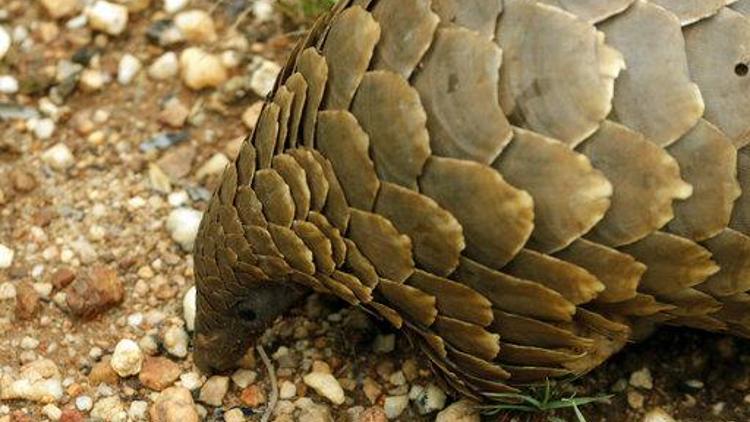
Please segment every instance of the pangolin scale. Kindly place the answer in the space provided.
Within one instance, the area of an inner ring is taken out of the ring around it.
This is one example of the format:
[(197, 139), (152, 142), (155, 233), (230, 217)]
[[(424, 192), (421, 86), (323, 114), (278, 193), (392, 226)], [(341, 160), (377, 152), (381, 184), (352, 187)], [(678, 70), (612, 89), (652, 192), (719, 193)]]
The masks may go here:
[(226, 171), (201, 224), (195, 251), (197, 285), (196, 362), (204, 370), (230, 370), (262, 330), (308, 291), (335, 295), (399, 328), (428, 359), (447, 385), (466, 396), (481, 399), (546, 379), (585, 373), (658, 324), (669, 324), (748, 336), (750, 330), (750, 198), (750, 74), (750, 0), (340, 0), (295, 49), (265, 104), (256, 128)]

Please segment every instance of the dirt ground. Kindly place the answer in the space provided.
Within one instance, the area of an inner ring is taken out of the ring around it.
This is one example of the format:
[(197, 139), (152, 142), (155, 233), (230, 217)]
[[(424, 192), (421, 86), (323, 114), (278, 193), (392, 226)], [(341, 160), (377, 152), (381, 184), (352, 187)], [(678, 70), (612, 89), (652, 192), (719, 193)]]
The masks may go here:
[[(218, 392), (211, 390), (191, 360), (182, 299), (193, 283), (192, 259), (168, 223), (177, 210), (202, 211), (226, 159), (232, 160), (239, 138), (248, 133), (258, 115), (260, 69), (282, 62), (309, 20), (302, 8), (283, 14), (277, 10), (249, 9), (251, 2), (192, 0), (180, 11), (203, 10), (215, 26), (215, 36), (204, 33), (171, 43), (163, 41), (176, 13), (164, 11), (165, 4), (179, 2), (130, 0), (127, 25), (120, 34), (106, 34), (91, 21), (80, 23), (81, 10), (55, 10), (75, 1), (0, 0), (0, 159), (0, 421), (154, 420), (185, 405), (203, 420), (259, 420), (269, 401), (269, 375), (258, 359), (229, 380), (216, 380)], [(324, 298), (313, 297), (277, 324), (264, 338), (284, 392), (272, 421), (377, 421), (394, 411), (393, 420), (410, 421), (430, 420), (454, 400), (429, 387), (435, 382), (404, 339), (394, 339), (385, 329)], [(581, 408), (588, 421), (669, 421), (750, 421), (750, 341), (667, 327), (641, 344), (634, 344), (593, 373), (571, 384), (577, 396), (614, 395), (609, 402)], [(181, 72), (162, 76), (150, 67), (166, 54), (197, 46), (221, 59), (228, 78), (199, 90), (189, 88)], [(332, 373), (347, 397), (340, 406), (313, 390), (302, 379), (311, 370)], [(134, 340), (143, 363), (137, 375), (119, 375), (109, 364), (123, 340)], [(132, 55), (142, 66), (127, 84), (117, 80), (125, 55)], [(485, 420), (549, 420), (549, 416), (501, 413)], [(189, 403), (170, 401), (164, 391), (174, 385), (188, 392)], [(43, 389), (41, 396), (28, 389), (8, 395), (11, 383), (23, 381)], [(7, 53), (2, 53), (3, 32), (13, 40)], [(572, 410), (556, 413), (563, 420), (576, 420)]]

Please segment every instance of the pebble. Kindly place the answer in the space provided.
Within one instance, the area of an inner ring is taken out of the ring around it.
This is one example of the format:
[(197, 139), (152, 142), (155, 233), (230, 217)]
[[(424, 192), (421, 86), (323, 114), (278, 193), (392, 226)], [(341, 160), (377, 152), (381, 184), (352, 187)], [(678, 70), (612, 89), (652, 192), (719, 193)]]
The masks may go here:
[(395, 334), (381, 335), (376, 335), (373, 345), (373, 352), (384, 354), (392, 352), (395, 348)]
[(2, 75), (0, 78), (0, 93), (9, 94), (14, 94), (18, 92), (19, 88), (19, 84), (18, 80), (14, 77), (9, 75)]
[(170, 179), (159, 166), (153, 163), (149, 163), (148, 168), (148, 173), (149, 181), (151, 186), (155, 191), (163, 193), (167, 193), (171, 192), (172, 187)]
[(259, 117), (263, 107), (263, 101), (258, 101), (246, 108), (241, 117), (242, 122), (248, 129), (253, 129), (257, 123)]
[(148, 402), (141, 400), (134, 400), (130, 405), (128, 411), (128, 416), (131, 421), (148, 421)]
[(43, 118), (39, 119), (33, 118), (27, 121), (27, 125), (32, 131), (37, 139), (45, 140), (51, 138), (56, 128), (55, 122), (49, 118)]
[(94, 4), (86, 9), (86, 14), (90, 26), (94, 29), (99, 30), (111, 35), (119, 35), (126, 29), (128, 21), (128, 8), (122, 5), (113, 3), (103, 0), (97, 0)]
[(141, 371), (144, 359), (143, 354), (138, 345), (135, 341), (128, 339), (124, 339), (119, 341), (115, 348), (114, 352), (111, 359), (110, 364), (115, 372), (122, 377), (126, 377), (137, 374)]
[(388, 419), (396, 419), (404, 412), (407, 407), (409, 403), (409, 399), (407, 395), (402, 395), (398, 396), (390, 396), (385, 398), (384, 405), (384, 410)]
[(217, 87), (227, 80), (228, 76), (227, 72), (222, 63), (220, 57), (196, 47), (191, 47), (184, 50), (180, 56), (180, 64), (182, 79), (186, 86), (194, 90), (199, 90), (205, 88)]
[(447, 397), (444, 391), (434, 384), (429, 384), (423, 390), (415, 399), (415, 403), (418, 411), (422, 416), (438, 410), (442, 410), (445, 406)]
[(641, 409), (643, 406), (645, 401), (645, 397), (640, 393), (636, 391), (629, 391), (627, 394), (627, 401), (629, 406), (634, 409)]
[(247, 369), (237, 369), (231, 376), (232, 381), (240, 388), (244, 388), (255, 382), (258, 375), (255, 371)]
[(187, 372), (180, 375), (180, 384), (185, 388), (189, 390), (196, 390), (200, 388), (203, 384), (204, 380), (200, 374), (196, 372)]
[(281, 70), (281, 68), (277, 63), (256, 56), (253, 63), (249, 66), (253, 69), (249, 84), (251, 89), (260, 97), (266, 97), (272, 90), (275, 84), (277, 77)]
[(75, 160), (69, 148), (64, 143), (57, 143), (44, 152), (41, 157), (44, 162), (52, 168), (59, 171), (67, 170), (75, 164)]
[(216, 153), (204, 163), (196, 172), (195, 176), (198, 180), (202, 180), (207, 177), (212, 176), (217, 176), (222, 174), (226, 168), (231, 162), (225, 154), (221, 153)]
[(83, 318), (91, 318), (106, 311), (122, 302), (124, 295), (124, 289), (121, 281), (116, 271), (107, 267), (96, 265), (89, 271), (82, 276), (77, 278), (69, 285), (65, 289), (67, 305), (73, 315)]
[(645, 414), (641, 422), (675, 422), (674, 418), (661, 408), (654, 408)]
[(215, 407), (221, 406), (229, 387), (229, 377), (223, 376), (211, 376), (204, 384), (201, 388), (199, 396), (199, 401)]
[(42, 407), (42, 414), (43, 414), (52, 421), (59, 421), (62, 416), (62, 410), (54, 404), (50, 403)]
[(183, 145), (179, 145), (173, 148), (169, 148), (161, 158), (156, 163), (170, 178), (172, 180), (176, 181), (188, 175), (191, 171), (193, 162), (197, 153), (195, 146), (188, 144)]
[(261, 405), (266, 402), (266, 396), (264, 392), (260, 386), (256, 385), (252, 385), (242, 390), (240, 395), (240, 399), (242, 403), (251, 408), (255, 408)]
[(234, 408), (224, 413), (224, 421), (227, 422), (243, 422), (246, 420), (244, 415), (241, 409), (237, 408)]
[(181, 128), (185, 123), (191, 111), (176, 97), (171, 97), (164, 105), (159, 115), (159, 120), (163, 123), (175, 128)]
[(354, 415), (350, 420), (358, 422), (384, 422), (388, 419), (382, 407), (374, 406), (369, 408), (365, 409), (358, 415)]
[(296, 396), (297, 392), (296, 385), (290, 381), (286, 380), (281, 383), (279, 390), (279, 397), (282, 399), (290, 399)]
[(17, 294), (15, 286), (10, 282), (4, 282), (0, 284), (0, 300), (6, 300), (15, 299)]
[(193, 399), (189, 390), (179, 387), (170, 387), (161, 392), (154, 402), (149, 412), (151, 422), (198, 422), (200, 419)]
[(143, 66), (142, 62), (136, 57), (131, 54), (124, 54), (118, 64), (117, 80), (120, 85), (129, 85), (134, 79)]
[(0, 25), (0, 60), (2, 60), (5, 56), (9, 50), (12, 42), (10, 34)]
[(274, 6), (272, 0), (257, 0), (252, 3), (252, 12), (255, 18), (259, 22), (266, 22), (272, 20), (274, 17)]
[(189, 138), (188, 133), (182, 131), (176, 132), (160, 133), (153, 137), (141, 143), (139, 147), (141, 151), (146, 152), (157, 150), (165, 149), (184, 141)]
[(185, 207), (180, 207), (171, 211), (167, 218), (166, 227), (172, 238), (177, 243), (187, 252), (191, 252), (193, 248), (202, 216), (201, 212), (191, 208)]
[(185, 329), (179, 326), (170, 326), (164, 334), (163, 344), (168, 353), (179, 358), (185, 358), (188, 353), (188, 347), (189, 337)]
[(149, 77), (156, 80), (166, 80), (175, 77), (179, 71), (179, 62), (176, 53), (170, 51), (163, 54), (156, 59), (149, 67), (147, 71)]
[(139, 374), (139, 380), (146, 387), (156, 391), (160, 391), (170, 386), (179, 378), (181, 371), (179, 365), (169, 359), (162, 357), (146, 357), (143, 363), (143, 366)]
[(183, 316), (187, 330), (191, 332), (194, 331), (196, 310), (196, 287), (192, 286), (184, 295), (182, 304), (183, 306)]
[(55, 19), (72, 16), (80, 10), (81, 4), (80, 0), (41, 0), (41, 3), (49, 15)]
[(31, 283), (25, 281), (18, 284), (16, 288), (16, 317), (22, 320), (29, 320), (34, 318), (39, 307), (39, 303), (40, 299), (38, 294)]
[(653, 381), (651, 373), (648, 368), (645, 367), (641, 369), (632, 373), (629, 379), (629, 384), (634, 387), (649, 390), (653, 389)]
[(127, 422), (127, 413), (120, 398), (116, 395), (112, 396), (103, 398), (98, 400), (94, 405), (90, 414), (92, 418), (99, 418), (102, 420), (115, 422), (116, 421)]
[(319, 394), (333, 403), (337, 405), (343, 404), (345, 397), (343, 389), (337, 379), (332, 375), (328, 373), (318, 372), (311, 372), (303, 377), (304, 383), (315, 390)]
[(477, 404), (467, 400), (459, 400), (438, 413), (434, 422), (480, 422), (481, 420)]
[(211, 17), (207, 12), (197, 9), (179, 12), (174, 19), (174, 24), (180, 31), (186, 41), (198, 43), (210, 43), (217, 41), (217, 36), (214, 23)]
[(36, 349), (39, 345), (40, 341), (34, 338), (28, 336), (24, 336), (26, 337), (23, 337), (20, 343), (20, 347), (23, 349), (30, 350)]
[(102, 90), (111, 80), (111, 76), (107, 73), (101, 70), (95, 69), (86, 69), (81, 72), (79, 83), (82, 91), (90, 93)]
[(171, 14), (179, 11), (186, 7), (190, 0), (164, 0), (163, 8), (166, 12)]
[(78, 396), (75, 400), (75, 404), (76, 408), (80, 411), (86, 412), (90, 410), (93, 406), (93, 401), (91, 397), (84, 395), (80, 396)]
[(8, 247), (0, 243), (0, 269), (7, 269), (12, 265), (14, 256), (14, 251)]
[(114, 386), (119, 382), (119, 377), (110, 364), (111, 357), (107, 357), (93, 365), (91, 371), (88, 376), (88, 380), (91, 385), (97, 386), (103, 383)]
[(63, 396), (63, 387), (60, 378), (60, 373), (57, 367), (53, 361), (46, 359), (40, 359), (31, 362), (21, 367), (19, 376), (16, 380), (5, 374), (0, 376), (0, 401), (18, 399), (34, 401), (44, 403), (52, 403), (60, 400)]

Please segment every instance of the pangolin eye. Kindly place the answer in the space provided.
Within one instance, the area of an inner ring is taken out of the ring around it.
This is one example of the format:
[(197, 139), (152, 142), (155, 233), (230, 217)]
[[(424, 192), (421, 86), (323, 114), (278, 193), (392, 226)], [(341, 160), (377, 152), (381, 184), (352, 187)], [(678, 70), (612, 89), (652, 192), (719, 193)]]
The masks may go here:
[(244, 303), (240, 303), (237, 310), (237, 313), (240, 318), (246, 321), (250, 322), (254, 321), (257, 317), (256, 313), (248, 304)]

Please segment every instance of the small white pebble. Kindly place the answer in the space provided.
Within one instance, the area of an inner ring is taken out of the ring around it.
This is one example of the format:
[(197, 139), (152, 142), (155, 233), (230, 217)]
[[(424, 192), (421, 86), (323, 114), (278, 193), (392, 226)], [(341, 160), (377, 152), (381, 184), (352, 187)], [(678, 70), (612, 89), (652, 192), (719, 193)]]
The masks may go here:
[(261, 22), (265, 22), (271, 20), (274, 16), (274, 8), (272, 0), (257, 0), (252, 3), (252, 11), (254, 16), (257, 21)]
[(447, 397), (444, 391), (434, 384), (429, 384), (415, 400), (416, 405), (418, 410), (421, 415), (425, 415), (438, 410), (442, 410), (445, 406)]
[(203, 43), (208, 43), (216, 41), (217, 37), (213, 20), (207, 12), (199, 9), (195, 9), (181, 12), (175, 16), (174, 21), (175, 25), (180, 31), (186, 40), (190, 42)]
[(55, 130), (55, 123), (52, 119), (48, 118), (43, 118), (39, 119), (33, 118), (27, 121), (27, 125), (33, 132), (36, 138), (41, 140), (48, 139), (52, 136)]
[(326, 398), (336, 405), (342, 404), (345, 400), (344, 392), (338, 380), (332, 374), (317, 372), (313, 372), (304, 376), (303, 380), (305, 384), (314, 389), (317, 393)]
[(58, 143), (45, 151), (41, 157), (43, 161), (55, 170), (62, 171), (66, 170), (75, 164), (75, 160), (69, 148), (64, 143)]
[(291, 399), (296, 396), (297, 392), (295, 384), (290, 381), (286, 380), (281, 383), (279, 391), (279, 397), (282, 399)]
[(35, 349), (39, 346), (40, 342), (40, 341), (34, 338), (27, 336), (26, 336), (21, 339), (20, 345), (22, 349), (31, 350)]
[(0, 60), (2, 60), (5, 56), (9, 50), (12, 42), (10, 34), (0, 25)]
[(18, 92), (19, 88), (19, 84), (18, 80), (14, 77), (9, 75), (2, 75), (0, 78), (0, 93), (9, 94), (14, 94)]
[(649, 390), (653, 389), (653, 381), (651, 373), (649, 368), (645, 367), (641, 369), (632, 373), (629, 380), (629, 384), (634, 387)]
[(189, 196), (187, 192), (183, 190), (179, 191), (173, 192), (168, 195), (167, 200), (170, 205), (171, 206), (176, 208), (187, 204), (189, 200)]
[(407, 407), (409, 403), (408, 396), (404, 395), (398, 396), (390, 396), (385, 398), (384, 405), (384, 410), (388, 419), (395, 419), (399, 417), (404, 411)]
[(163, 344), (168, 353), (179, 358), (185, 358), (188, 353), (188, 346), (189, 338), (187, 332), (181, 327), (177, 326), (173, 326), (168, 328), (164, 335), (164, 339)]
[(12, 264), (14, 256), (14, 251), (8, 247), (0, 243), (0, 269), (4, 269), (9, 268)]
[(4, 282), (0, 284), (0, 300), (7, 300), (15, 298), (17, 294), (15, 286), (10, 282)]
[(135, 77), (142, 68), (142, 64), (140, 60), (134, 56), (130, 54), (126, 54), (120, 59), (118, 66), (117, 82), (122, 85), (127, 85), (132, 82)]
[(234, 408), (224, 413), (224, 421), (227, 422), (243, 422), (246, 420), (244, 415), (241, 409), (237, 408)]
[(255, 382), (257, 378), (257, 373), (254, 371), (246, 369), (238, 369), (232, 374), (231, 378), (234, 383), (240, 388), (244, 388)]
[(141, 369), (143, 361), (143, 354), (137, 343), (129, 339), (122, 339), (116, 346), (109, 364), (115, 372), (121, 377), (125, 377), (138, 374)]
[(391, 334), (383, 335), (376, 335), (373, 345), (373, 350), (375, 353), (379, 353), (383, 354), (392, 352), (395, 348), (395, 334)]
[(84, 395), (80, 396), (78, 396), (75, 400), (75, 405), (78, 410), (83, 412), (87, 411), (91, 409), (93, 405), (93, 401), (91, 397)]
[(128, 325), (135, 328), (139, 327), (143, 322), (144, 318), (142, 313), (136, 313), (128, 315), (127, 320)]
[(198, 230), (202, 216), (201, 212), (191, 208), (183, 207), (172, 210), (167, 218), (166, 224), (166, 228), (174, 241), (178, 243), (185, 251), (189, 252), (193, 250), (194, 243)]
[(148, 409), (148, 402), (141, 400), (132, 401), (128, 410), (128, 415), (131, 420), (136, 421), (148, 421), (148, 414), (147, 416)]
[(263, 59), (254, 59), (257, 60), (263, 60), (255, 64), (257, 66), (253, 72), (250, 81), (250, 88), (259, 96), (264, 97), (271, 92), (275, 84), (277, 77), (281, 70), (281, 67), (276, 63), (272, 61)]
[(128, 10), (126, 6), (121, 5), (102, 0), (97, 0), (94, 4), (86, 9), (86, 15), (92, 28), (99, 30), (111, 35), (119, 35), (126, 29), (128, 21)]
[(170, 51), (163, 54), (156, 59), (149, 67), (147, 72), (150, 78), (157, 80), (164, 80), (172, 78), (178, 74), (179, 66), (178, 58), (176, 53)]
[(219, 57), (206, 51), (196, 47), (184, 49), (180, 56), (180, 64), (182, 79), (186, 86), (194, 90), (216, 87), (222, 84), (228, 77), (227, 71), (224, 67)]
[(196, 310), (196, 287), (192, 286), (186, 293), (183, 299), (183, 315), (185, 322), (186, 327), (188, 331), (192, 332), (194, 330)]
[(198, 389), (202, 386), (204, 381), (200, 374), (196, 372), (187, 372), (180, 375), (180, 384), (185, 388), (189, 390), (194, 390)]
[(174, 13), (179, 11), (186, 7), (190, 0), (164, 0), (164, 4), (163, 6), (164, 10), (168, 13)]
[(51, 403), (42, 407), (42, 413), (48, 418), (52, 421), (56, 421), (60, 419), (62, 415), (62, 410), (55, 405)]
[(196, 177), (199, 181), (206, 177), (214, 175), (219, 175), (223, 173), (225, 169), (230, 163), (230, 161), (226, 155), (222, 153), (214, 153), (196, 172)]

